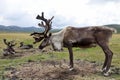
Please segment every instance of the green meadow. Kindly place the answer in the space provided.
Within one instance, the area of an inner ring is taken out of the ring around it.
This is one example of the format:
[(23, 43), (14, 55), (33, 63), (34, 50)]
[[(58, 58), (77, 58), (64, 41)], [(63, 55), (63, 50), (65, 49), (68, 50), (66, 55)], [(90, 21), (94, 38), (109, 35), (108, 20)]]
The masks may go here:
[[(37, 61), (44, 60), (52, 60), (53, 58), (49, 57), (52, 55), (57, 57), (53, 60), (59, 60), (64, 59), (69, 60), (69, 55), (66, 48), (65, 48), (63, 52), (50, 52), (50, 54), (43, 54), (41, 55), (39, 51), (35, 54), (29, 55), (28, 53), (28, 55), (23, 57), (9, 58), (1, 58), (3, 57), (2, 52), (3, 52), (3, 48), (5, 48), (6, 47), (4, 43), (3, 44), (3, 40), (5, 37), (8, 41), (12, 40), (16, 40), (14, 41), (18, 44), (15, 47), (15, 49), (18, 48), (20, 42), (24, 42), (26, 44), (32, 44), (33, 40), (34, 41), (32, 37), (31, 37), (29, 33), (0, 33), (0, 80), (2, 79), (5, 80), (5, 78), (3, 78), (5, 71), (6, 71), (5, 68), (12, 66), (18, 66), (18, 65), (26, 63), (29, 60)], [(102, 50), (98, 45), (97, 47), (93, 48), (82, 49), (78, 48), (73, 48), (74, 54), (74, 60), (78, 60), (78, 59), (82, 60), (91, 61), (95, 61), (95, 62), (103, 64), (104, 60), (104, 54)], [(110, 47), (110, 48), (113, 52), (112, 66), (114, 66), (118, 68), (120, 68), (120, 34), (113, 34), (112, 38), (111, 38), (109, 43)], [(94, 80), (120, 80), (120, 74), (114, 74), (108, 77), (105, 77), (99, 74), (94, 74), (91, 76), (92, 78), (87, 78), (81, 77), (77, 79), (80, 80), (93, 80), (94, 77), (99, 77), (95, 79)], [(37, 48), (40, 43), (36, 43), (38, 44), (34, 44), (34, 48), (36, 48), (37, 50)], [(102, 67), (101, 65), (100, 67)]]

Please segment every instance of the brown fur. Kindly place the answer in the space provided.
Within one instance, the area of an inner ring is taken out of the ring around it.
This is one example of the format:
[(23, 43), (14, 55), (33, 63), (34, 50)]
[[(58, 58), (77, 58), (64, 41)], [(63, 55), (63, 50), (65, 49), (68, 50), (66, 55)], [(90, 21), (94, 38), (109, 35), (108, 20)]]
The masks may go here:
[[(89, 27), (79, 28), (71, 27), (67, 27), (64, 37), (64, 41), (63, 39), (64, 44), (68, 43), (66, 44), (70, 43), (72, 47), (85, 47), (86, 49), (87, 45), (89, 47), (93, 47), (91, 45), (97, 44), (96, 40), (98, 37), (100, 41), (101, 39), (107, 42), (108, 42), (110, 37), (111, 37), (112, 33), (111, 29), (107, 28), (106, 30), (106, 28), (96, 27), (91, 27), (93, 28)], [(64, 45), (64, 46), (68, 47), (65, 45)]]

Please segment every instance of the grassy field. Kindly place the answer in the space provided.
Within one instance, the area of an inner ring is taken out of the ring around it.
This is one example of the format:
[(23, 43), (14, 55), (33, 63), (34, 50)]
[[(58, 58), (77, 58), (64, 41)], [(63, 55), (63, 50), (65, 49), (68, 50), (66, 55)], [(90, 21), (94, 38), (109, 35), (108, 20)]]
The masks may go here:
[[(6, 72), (6, 68), (10, 67), (11, 66), (15, 66), (15, 67), (21, 64), (23, 64), (29, 61), (29, 60), (36, 61), (44, 60), (44, 61), (48, 60), (52, 60), (54, 59), (50, 57), (52, 53), (52, 56), (55, 56), (54, 60), (60, 60), (64, 59), (68, 60), (68, 53), (66, 48), (63, 52), (47, 52), (51, 54), (41, 54), (43, 55), (39, 54), (42, 53), (38, 51), (34, 52), (37, 54), (31, 54), (30, 56), (28, 52), (26, 56), (25, 56), (13, 58), (1, 58), (3, 57), (2, 52), (3, 52), (2, 49), (6, 47), (3, 42), (4, 37), (5, 38), (9, 41), (11, 40), (15, 40), (17, 44), (15, 47), (15, 49), (17, 49), (19, 45), (19, 44), (22, 40), (25, 44), (32, 44), (33, 40), (33, 39), (30, 35), (29, 37), (29, 33), (0, 33), (0, 79), (5, 79), (4, 74)], [(104, 60), (104, 54), (100, 47), (96, 47), (94, 48), (82, 49), (76, 48), (72, 49), (74, 50), (74, 60), (79, 60), (77, 59), (88, 61), (96, 61), (94, 62), (102, 64)], [(114, 53), (112, 62), (112, 66), (117, 67), (115, 68), (120, 68), (120, 34), (114, 34), (110, 41), (109, 46), (110, 44), (110, 48), (113, 52)], [(120, 80), (120, 74), (113, 74), (109, 77), (105, 77), (103, 76), (99, 73), (100, 74), (94, 74), (88, 77), (77, 77), (79, 78), (75, 80)], [(36, 49), (37, 47), (39, 44), (40, 43), (36, 44), (34, 46)]]

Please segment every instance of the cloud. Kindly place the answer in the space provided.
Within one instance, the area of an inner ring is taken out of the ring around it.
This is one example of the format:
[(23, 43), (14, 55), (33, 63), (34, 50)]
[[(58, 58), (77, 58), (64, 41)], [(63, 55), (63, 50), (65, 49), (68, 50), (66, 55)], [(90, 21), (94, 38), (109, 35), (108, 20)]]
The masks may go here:
[(63, 28), (69, 26), (78, 26), (78, 25), (74, 20), (74, 18), (70, 18), (68, 19), (63, 16), (59, 15), (55, 15), (55, 18), (53, 20), (53, 27), (56, 28)]
[(105, 4), (111, 2), (116, 3), (120, 2), (120, 0), (89, 0), (89, 2), (87, 3), (94, 4), (98, 4), (96, 5), (101, 4)]
[(55, 28), (60, 27), (62, 28), (68, 26), (68, 25), (81, 27), (82, 26), (100, 25), (109, 24), (120, 24), (120, 20), (119, 16), (120, 12), (119, 9), (120, 11), (119, 5), (120, 7), (120, 1), (118, 0), (0, 0), (0, 6), (1, 4), (0, 11), (0, 25), (16, 25), (25, 27), (32, 26), (37, 26), (37, 24), (39, 21), (34, 18), (39, 14), (41, 14), (42, 11), (45, 12), (45, 17), (50, 18), (53, 16), (55, 16), (55, 18), (53, 20), (53, 27)]

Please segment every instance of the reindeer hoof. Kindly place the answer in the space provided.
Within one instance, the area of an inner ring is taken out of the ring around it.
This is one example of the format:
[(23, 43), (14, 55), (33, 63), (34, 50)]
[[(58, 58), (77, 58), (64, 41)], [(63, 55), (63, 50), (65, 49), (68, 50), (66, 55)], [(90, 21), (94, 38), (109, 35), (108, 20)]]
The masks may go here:
[(73, 68), (68, 69), (71, 71), (72, 71), (75, 69)]
[(102, 74), (106, 77), (110, 76), (111, 75), (107, 72)]
[(111, 70), (108, 70), (107, 73), (105, 69), (103, 69), (103, 74), (105, 77), (110, 76)]
[(111, 74), (110, 70), (107, 72), (103, 72), (103, 75), (106, 77), (110, 76), (110, 72)]

